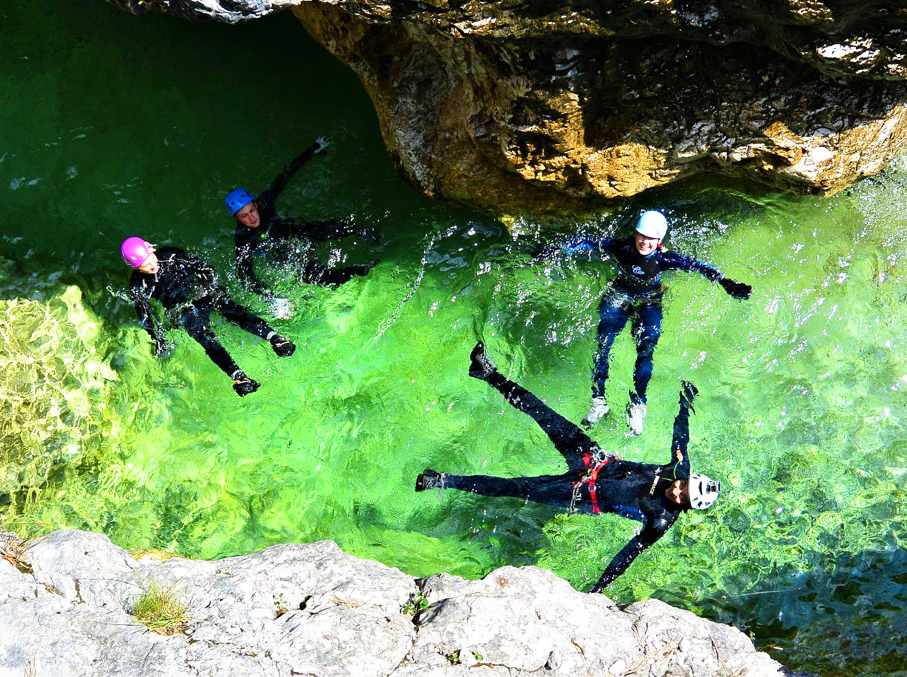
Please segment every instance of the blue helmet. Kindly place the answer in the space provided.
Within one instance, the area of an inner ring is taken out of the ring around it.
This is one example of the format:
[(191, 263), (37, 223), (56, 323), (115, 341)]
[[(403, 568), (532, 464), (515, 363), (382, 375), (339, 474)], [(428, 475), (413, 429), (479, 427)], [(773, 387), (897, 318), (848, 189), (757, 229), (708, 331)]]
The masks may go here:
[(231, 215), (235, 215), (238, 211), (251, 202), (256, 198), (248, 192), (245, 188), (239, 187), (226, 194), (225, 199), (225, 205), (228, 211)]

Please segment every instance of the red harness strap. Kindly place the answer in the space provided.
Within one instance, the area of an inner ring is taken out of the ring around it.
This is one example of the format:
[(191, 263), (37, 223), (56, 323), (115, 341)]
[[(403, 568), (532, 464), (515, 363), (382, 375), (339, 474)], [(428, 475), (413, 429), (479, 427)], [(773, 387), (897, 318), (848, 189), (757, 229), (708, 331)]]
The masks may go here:
[[(601, 511), (597, 503), (596, 486), (597, 476), (601, 468), (617, 458), (616, 456), (608, 456), (604, 460), (599, 462), (593, 467), (587, 471), (586, 475), (577, 480), (573, 485), (574, 496), (578, 497), (579, 490), (584, 483), (587, 484), (593, 514), (600, 514)], [(585, 452), (583, 456), (583, 461), (588, 469), (591, 465), (593, 456)]]

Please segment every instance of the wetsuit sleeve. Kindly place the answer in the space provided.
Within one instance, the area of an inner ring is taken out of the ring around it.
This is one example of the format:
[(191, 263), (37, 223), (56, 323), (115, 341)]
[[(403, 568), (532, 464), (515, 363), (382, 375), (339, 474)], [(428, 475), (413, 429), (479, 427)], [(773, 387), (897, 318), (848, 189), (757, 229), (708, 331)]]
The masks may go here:
[(674, 421), (670, 461), (666, 464), (665, 469), (671, 468), (672, 472), (667, 476), (673, 479), (684, 479), (690, 476), (690, 461), (688, 453), (689, 431), (689, 413), (693, 410), (692, 403), (698, 393), (698, 389), (691, 383), (683, 381), (679, 397), (679, 409)]
[(673, 516), (665, 515), (649, 521), (643, 531), (628, 542), (611, 561), (595, 585), (589, 592), (596, 593), (600, 592), (624, 572), (630, 565), (643, 551), (662, 537), (674, 522)]
[(609, 250), (615, 239), (609, 237), (601, 238), (578, 237), (570, 240), (561, 247), (561, 251), (565, 254), (569, 256), (581, 253), (587, 253), (592, 254), (596, 253), (601, 254), (609, 253)]
[(216, 278), (216, 274), (214, 270), (209, 264), (188, 252), (183, 252), (183, 260), (188, 264), (195, 273), (199, 280), (209, 284), (215, 284)]
[(365, 237), (377, 241), (377, 232), (373, 229), (365, 227), (360, 228), (348, 223), (341, 221), (319, 221), (317, 222), (311, 222), (298, 226), (300, 234), (315, 241), (323, 241), (339, 239), (354, 235)]
[(678, 270), (698, 272), (713, 282), (723, 278), (722, 273), (716, 268), (710, 264), (691, 258), (672, 251), (659, 253), (659, 264), (662, 270)]
[(130, 294), (133, 299), (135, 309), (140, 325), (149, 335), (156, 346), (159, 342), (163, 340), (163, 332), (157, 323), (154, 319), (150, 303), (150, 298), (141, 281), (132, 281)]
[(316, 143), (300, 154), (284, 167), (283, 171), (275, 178), (265, 191), (264, 191), (255, 199), (259, 204), (259, 210), (262, 206), (261, 203), (272, 205), (296, 172), (314, 156), (319, 145)]
[(242, 284), (255, 293), (262, 294), (268, 291), (267, 287), (255, 276), (253, 261), (254, 249), (253, 242), (247, 238), (243, 238), (238, 231), (235, 237), (235, 261), (237, 278), (242, 282)]

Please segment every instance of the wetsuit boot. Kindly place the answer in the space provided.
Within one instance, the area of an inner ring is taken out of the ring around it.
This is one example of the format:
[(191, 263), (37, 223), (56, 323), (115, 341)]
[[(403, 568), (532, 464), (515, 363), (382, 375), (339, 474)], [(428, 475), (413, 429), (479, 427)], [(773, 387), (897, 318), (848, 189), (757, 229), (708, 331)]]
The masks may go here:
[(295, 352), (296, 347), (289, 338), (275, 333), (269, 339), (270, 342), (274, 351), (278, 356), (285, 357), (291, 356)]
[(417, 476), (415, 491), (419, 492), (434, 488), (441, 489), (446, 488), (446, 474), (438, 472), (427, 467), (424, 471)]
[(236, 370), (231, 376), (234, 380), (233, 387), (234, 391), (241, 397), (243, 397), (254, 392), (260, 387), (259, 383), (251, 379), (240, 370)]
[(592, 398), (590, 408), (587, 414), (580, 424), (585, 428), (589, 429), (593, 428), (599, 421), (610, 413), (610, 409), (604, 396)]
[(627, 422), (631, 436), (639, 436), (643, 431), (644, 420), (647, 413), (647, 404), (637, 395), (631, 391), (629, 394), (631, 400), (627, 405), (626, 414)]

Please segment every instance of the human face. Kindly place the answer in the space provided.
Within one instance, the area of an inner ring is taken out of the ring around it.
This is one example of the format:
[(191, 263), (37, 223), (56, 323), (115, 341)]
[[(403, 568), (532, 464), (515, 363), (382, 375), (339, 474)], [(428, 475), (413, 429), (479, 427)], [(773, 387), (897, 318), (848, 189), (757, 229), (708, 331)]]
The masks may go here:
[(250, 228), (258, 228), (261, 224), (260, 217), (257, 205), (254, 200), (243, 207), (235, 213), (236, 220), (243, 225)]
[(689, 499), (687, 491), (687, 481), (681, 479), (673, 482), (665, 491), (665, 495), (668, 500), (682, 507), (689, 507)]
[(137, 269), (140, 271), (147, 274), (156, 274), (159, 269), (159, 262), (156, 254), (152, 252)]
[(635, 245), (639, 253), (643, 256), (647, 256), (654, 252), (662, 241), (657, 238), (648, 237), (636, 231), (635, 236)]

